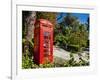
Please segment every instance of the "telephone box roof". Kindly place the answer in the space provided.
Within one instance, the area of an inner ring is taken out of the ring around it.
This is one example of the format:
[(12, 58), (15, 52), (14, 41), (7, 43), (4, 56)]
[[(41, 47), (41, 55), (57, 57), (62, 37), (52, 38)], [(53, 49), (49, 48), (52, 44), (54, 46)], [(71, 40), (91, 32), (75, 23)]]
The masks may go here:
[(38, 19), (38, 22), (48, 25), (52, 26), (52, 23), (49, 21), (45, 19)]

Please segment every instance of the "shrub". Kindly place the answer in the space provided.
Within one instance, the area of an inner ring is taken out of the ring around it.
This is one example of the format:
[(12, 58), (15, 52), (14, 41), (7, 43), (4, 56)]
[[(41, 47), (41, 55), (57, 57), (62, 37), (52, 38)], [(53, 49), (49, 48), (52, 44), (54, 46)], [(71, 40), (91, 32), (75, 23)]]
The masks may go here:
[(33, 62), (33, 60), (29, 58), (29, 56), (27, 54), (26, 56), (22, 56), (22, 67), (23, 69), (32, 68)]

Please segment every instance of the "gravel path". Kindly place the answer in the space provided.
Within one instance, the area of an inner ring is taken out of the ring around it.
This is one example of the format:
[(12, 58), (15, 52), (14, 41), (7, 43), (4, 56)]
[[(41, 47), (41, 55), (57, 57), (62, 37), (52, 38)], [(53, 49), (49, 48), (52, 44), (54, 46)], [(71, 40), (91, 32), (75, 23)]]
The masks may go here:
[[(61, 60), (70, 60), (70, 55), (71, 53), (61, 48), (57, 47), (54, 46), (53, 49), (54, 49), (53, 52), (54, 57), (58, 57), (60, 61)], [(83, 51), (85, 52), (80, 53), (80, 55), (78, 54), (73, 54), (74, 60), (77, 62), (81, 61), (80, 60), (80, 58), (87, 62), (89, 62), (88, 56), (90, 56), (86, 53), (88, 52)], [(56, 59), (54, 58), (57, 62), (59, 60), (56, 60), (57, 58)]]
[(70, 58), (70, 52), (65, 51), (65, 50), (58, 47), (55, 47), (54, 45), (54, 51), (53, 49), (54, 56), (67, 60), (71, 59)]

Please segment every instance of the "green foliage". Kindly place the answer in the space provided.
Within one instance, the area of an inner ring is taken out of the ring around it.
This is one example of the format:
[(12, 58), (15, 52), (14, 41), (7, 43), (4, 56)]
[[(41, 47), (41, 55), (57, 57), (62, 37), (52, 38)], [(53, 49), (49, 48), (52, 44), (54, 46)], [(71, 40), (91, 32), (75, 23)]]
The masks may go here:
[(66, 44), (66, 37), (60, 33), (56, 36), (55, 37), (55, 41), (57, 45), (62, 46), (65, 44)]
[(77, 19), (79, 18), (76, 17), (71, 15), (71, 13), (67, 13), (67, 17), (66, 15), (63, 22), (68, 26), (73, 26), (71, 27), (76, 26), (76, 23), (78, 23)]
[[(88, 38), (89, 36), (89, 32), (88, 32), (86, 27), (88, 26), (84, 24), (81, 24), (77, 19), (77, 17), (73, 16), (70, 14), (67, 15), (67, 17), (66, 15), (63, 21), (63, 22), (60, 23), (55, 26), (54, 31), (54, 39), (55, 45), (57, 45), (63, 48), (72, 52), (78, 52), (83, 50), (83, 48), (85, 48), (89, 46), (89, 42)], [(66, 47), (67, 45), (67, 49)]]
[(80, 61), (78, 62), (74, 61), (74, 58), (72, 54), (70, 54), (71, 59), (67, 61), (64, 63), (64, 67), (73, 67), (77, 66), (75, 67), (80, 66), (88, 66), (89, 64), (89, 62), (87, 62), (81, 58), (80, 57)]
[(36, 12), (37, 19), (45, 19), (51, 21), (54, 26), (56, 22), (56, 14), (58, 13), (50, 12)]
[[(22, 68), (25, 69), (32, 68), (33, 64), (34, 64), (33, 61), (32, 57), (33, 55), (33, 48), (34, 44), (32, 40), (30, 40), (29, 42), (28, 40), (29, 46), (29, 48), (24, 51), (27, 53), (23, 53), (22, 56)], [(26, 39), (23, 38), (22, 41), (23, 46), (26, 42)]]
[(22, 56), (22, 67), (23, 69), (32, 68), (33, 62), (33, 60), (29, 58), (29, 56), (27, 54), (26, 56)]
[(52, 63), (48, 63), (44, 64), (40, 64), (39, 67), (42, 68), (49, 68), (54, 67), (54, 64)]

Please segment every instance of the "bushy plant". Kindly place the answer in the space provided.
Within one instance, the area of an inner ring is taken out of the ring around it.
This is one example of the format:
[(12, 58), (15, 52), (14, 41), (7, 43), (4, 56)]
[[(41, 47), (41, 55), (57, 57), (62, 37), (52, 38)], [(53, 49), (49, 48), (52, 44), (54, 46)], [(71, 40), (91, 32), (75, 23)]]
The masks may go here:
[(39, 67), (42, 68), (49, 68), (54, 67), (54, 64), (52, 63), (48, 63), (44, 64), (40, 64)]
[(78, 52), (82, 51), (83, 48), (89, 47), (89, 42), (88, 38), (89, 34), (88, 30), (85, 28), (87, 27), (86, 24), (82, 24), (78, 19), (77, 21), (78, 18), (77, 17), (70, 14), (67, 14), (67, 16), (65, 16), (64, 20), (60, 23), (57, 24), (54, 29), (54, 39), (55, 45), (57, 45), (61, 47), (66, 50), (68, 50), (72, 52)]
[(26, 56), (22, 56), (22, 68), (25, 69), (32, 68), (33, 62), (33, 60), (29, 58), (29, 56), (27, 54)]
[(71, 59), (67, 61), (64, 63), (64, 67), (69, 67), (82, 66), (88, 66), (89, 64), (89, 62), (87, 62), (81, 58), (80, 57), (80, 61), (78, 62), (74, 61), (74, 59), (73, 54), (70, 54)]
[[(28, 49), (24, 49), (24, 46), (23, 48), (24, 52), (23, 50), (22, 59), (22, 68), (25, 69), (32, 68), (33, 62), (33, 58), (32, 60), (33, 54), (33, 50), (34, 44), (32, 40), (28, 41), (29, 45), (28, 44)], [(23, 47), (24, 45), (26, 41), (27, 40), (23, 38), (22, 41)]]

